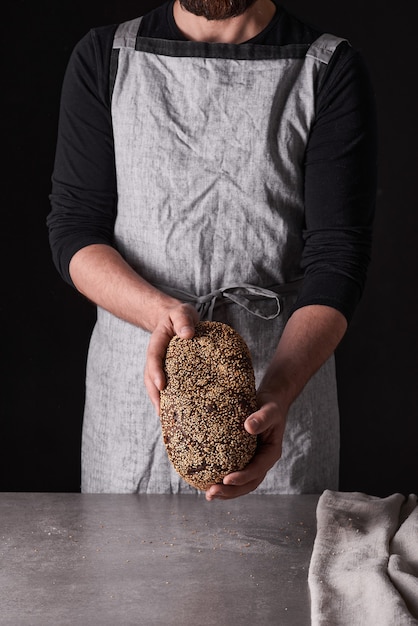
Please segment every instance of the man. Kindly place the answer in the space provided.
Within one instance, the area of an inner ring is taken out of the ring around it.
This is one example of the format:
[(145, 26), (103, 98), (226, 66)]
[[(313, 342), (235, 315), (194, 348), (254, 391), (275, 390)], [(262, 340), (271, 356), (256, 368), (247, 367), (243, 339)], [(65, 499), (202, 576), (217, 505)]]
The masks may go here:
[(313, 493), (338, 487), (339, 423), (333, 353), (344, 334), (362, 292), (369, 260), (376, 180), (375, 110), (368, 77), (358, 53), (344, 40), (320, 33), (296, 19), (271, 0), (171, 0), (142, 18), (121, 25), (91, 30), (75, 48), (65, 76), (48, 226), (54, 259), (62, 277), (98, 306), (98, 317), (89, 348), (82, 448), (82, 490), (86, 492), (193, 492), (170, 467), (162, 442), (158, 417), (159, 393), (165, 384), (163, 360), (170, 337), (193, 338), (195, 323), (212, 312), (213, 318), (229, 323), (241, 333), (251, 350), (257, 381), (259, 410), (245, 420), (246, 431), (259, 435), (259, 447), (253, 460), (244, 470), (230, 474), (206, 492), (206, 499), (237, 497), (254, 491), (265, 493)]

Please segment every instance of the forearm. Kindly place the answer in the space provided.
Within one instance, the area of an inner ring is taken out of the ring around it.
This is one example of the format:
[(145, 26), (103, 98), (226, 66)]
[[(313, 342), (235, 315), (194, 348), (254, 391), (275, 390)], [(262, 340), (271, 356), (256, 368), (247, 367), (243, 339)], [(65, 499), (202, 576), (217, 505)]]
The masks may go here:
[(320, 305), (310, 305), (296, 310), (290, 318), (286, 326), (273, 358), (269, 365), (258, 390), (258, 394), (279, 395), (282, 410), (286, 411), (301, 392), (305, 385), (326, 360), (332, 355), (347, 330), (347, 319), (338, 311), (331, 307)]
[(179, 304), (177, 300), (161, 292), (146, 281), (134, 270), (129, 265), (113, 247), (101, 244), (87, 246), (79, 250), (73, 257), (70, 263), (70, 274), (75, 286), (86, 298), (120, 318), (144, 329), (152, 332), (159, 318), (162, 309), (168, 309)]

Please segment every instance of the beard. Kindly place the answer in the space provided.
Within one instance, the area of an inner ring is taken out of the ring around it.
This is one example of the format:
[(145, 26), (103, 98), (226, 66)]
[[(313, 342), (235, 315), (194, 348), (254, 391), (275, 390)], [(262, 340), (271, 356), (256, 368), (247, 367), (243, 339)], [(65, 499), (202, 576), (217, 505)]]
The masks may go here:
[(194, 15), (204, 17), (208, 20), (222, 20), (236, 17), (244, 13), (248, 8), (254, 4), (256, 0), (179, 0), (180, 5), (186, 10)]

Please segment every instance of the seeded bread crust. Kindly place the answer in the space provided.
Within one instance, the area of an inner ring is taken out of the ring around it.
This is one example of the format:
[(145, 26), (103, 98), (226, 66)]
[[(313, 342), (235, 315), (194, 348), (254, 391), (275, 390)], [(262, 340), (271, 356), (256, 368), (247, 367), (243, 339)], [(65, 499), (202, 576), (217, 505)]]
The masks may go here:
[(160, 416), (163, 438), (169, 459), (178, 473), (191, 485), (205, 491), (211, 484), (221, 483), (225, 475), (244, 468), (254, 455), (257, 443), (257, 437), (246, 432), (243, 425), (246, 418), (257, 409), (254, 373), (250, 353), (246, 344), (240, 335), (228, 325), (220, 322), (205, 321), (197, 324), (195, 335), (192, 339), (182, 339), (176, 336), (171, 340), (166, 354), (165, 365), (167, 385), (160, 395)]

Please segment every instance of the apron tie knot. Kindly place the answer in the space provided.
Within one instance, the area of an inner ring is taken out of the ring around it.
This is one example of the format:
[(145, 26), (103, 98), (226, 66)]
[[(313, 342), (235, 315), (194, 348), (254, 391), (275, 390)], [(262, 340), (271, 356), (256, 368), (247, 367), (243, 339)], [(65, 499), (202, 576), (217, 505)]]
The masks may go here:
[[(198, 296), (179, 289), (174, 288), (163, 285), (154, 285), (165, 293), (185, 302), (193, 304), (196, 308), (201, 319), (205, 318), (209, 320), (212, 320), (215, 307), (220, 301), (225, 299), (228, 303), (234, 303), (243, 308), (253, 315), (265, 320), (270, 320), (276, 318), (280, 314), (281, 310), (280, 296), (295, 292), (299, 289), (304, 279), (301, 279), (290, 283), (279, 285), (275, 285), (269, 288), (263, 288), (256, 285), (241, 283), (217, 289), (207, 294)], [(274, 300), (275, 307), (272, 313), (266, 314), (263, 310), (256, 302), (260, 300), (267, 300)]]

